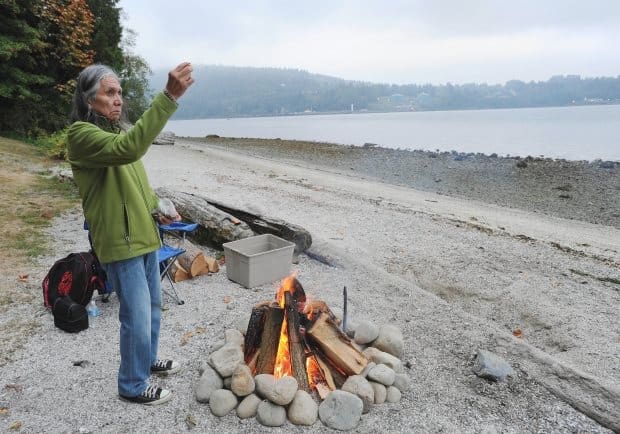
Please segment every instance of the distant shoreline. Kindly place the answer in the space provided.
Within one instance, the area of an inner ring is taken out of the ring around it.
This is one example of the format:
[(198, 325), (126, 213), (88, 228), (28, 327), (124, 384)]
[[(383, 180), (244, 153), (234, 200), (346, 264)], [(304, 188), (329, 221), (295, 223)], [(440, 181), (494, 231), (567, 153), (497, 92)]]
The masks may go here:
[(356, 110), (352, 111), (348, 110), (332, 111), (318, 111), (283, 113), (259, 114), (254, 114), (231, 116), (201, 117), (183, 118), (176, 118), (173, 116), (171, 120), (176, 121), (189, 121), (206, 119), (213, 120), (239, 119), (254, 118), (279, 117), (291, 117), (306, 116), (352, 114), (356, 115), (390, 113), (407, 113), (444, 112), (475, 111), (506, 110), (533, 109), (576, 107), (609, 106), (620, 105), (620, 101), (604, 103), (553, 105), (527, 106), (504, 107), (466, 108), (444, 109), (427, 109), (405, 110), (376, 111), (374, 110)]

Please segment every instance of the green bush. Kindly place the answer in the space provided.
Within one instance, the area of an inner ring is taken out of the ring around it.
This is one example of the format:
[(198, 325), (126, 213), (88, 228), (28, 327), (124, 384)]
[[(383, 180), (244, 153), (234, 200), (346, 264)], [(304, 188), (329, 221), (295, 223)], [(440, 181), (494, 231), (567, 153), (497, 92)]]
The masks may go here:
[(36, 145), (42, 149), (47, 155), (49, 157), (53, 159), (66, 160), (67, 152), (67, 141), (68, 127), (48, 135), (41, 135), (36, 141)]

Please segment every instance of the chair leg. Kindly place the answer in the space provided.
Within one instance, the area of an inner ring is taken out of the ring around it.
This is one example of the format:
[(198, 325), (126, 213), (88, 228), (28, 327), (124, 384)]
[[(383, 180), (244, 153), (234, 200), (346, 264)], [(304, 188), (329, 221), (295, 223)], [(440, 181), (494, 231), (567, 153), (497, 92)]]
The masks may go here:
[(171, 290), (166, 290), (162, 283), (161, 287), (163, 292), (171, 298), (179, 305), (183, 305), (184, 301), (180, 299), (180, 297), (177, 292), (173, 281), (169, 273), (169, 269), (172, 263), (171, 259), (166, 265), (160, 276), (163, 283), (164, 277), (167, 277), (171, 287)]

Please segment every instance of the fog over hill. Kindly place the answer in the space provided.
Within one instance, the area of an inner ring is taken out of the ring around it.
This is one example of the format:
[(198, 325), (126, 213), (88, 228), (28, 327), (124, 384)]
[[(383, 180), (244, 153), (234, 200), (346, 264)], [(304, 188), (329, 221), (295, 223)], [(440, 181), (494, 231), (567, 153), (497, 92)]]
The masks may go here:
[[(194, 65), (194, 74), (196, 81), (185, 96), (174, 119), (192, 119), (222, 117), (263, 116), (294, 114), (308, 112), (347, 112), (437, 110), (508, 108), (620, 103), (620, 76), (610, 77), (583, 78), (577, 75), (555, 76), (544, 82), (527, 82), (512, 80), (502, 84), (477, 83), (454, 85), (449, 83), (440, 85), (422, 84), (397, 85), (351, 81), (295, 69), (239, 67), (207, 65)], [(151, 80), (151, 89), (161, 89), (166, 82), (167, 70), (155, 70)]]

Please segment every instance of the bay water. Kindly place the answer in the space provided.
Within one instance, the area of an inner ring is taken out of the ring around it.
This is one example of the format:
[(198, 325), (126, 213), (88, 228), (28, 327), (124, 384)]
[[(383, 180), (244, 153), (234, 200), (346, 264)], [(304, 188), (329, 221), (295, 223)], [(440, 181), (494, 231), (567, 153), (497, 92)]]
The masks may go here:
[(324, 142), (361, 146), (368, 143), (388, 148), (452, 151), (519, 156), (540, 156), (573, 160), (605, 160), (620, 161), (620, 105), (580, 106), (511, 109), (381, 113), (315, 114), (289, 116), (213, 119), (171, 120), (165, 128), (179, 136), (203, 137), (210, 134), (228, 137), (275, 138)]

